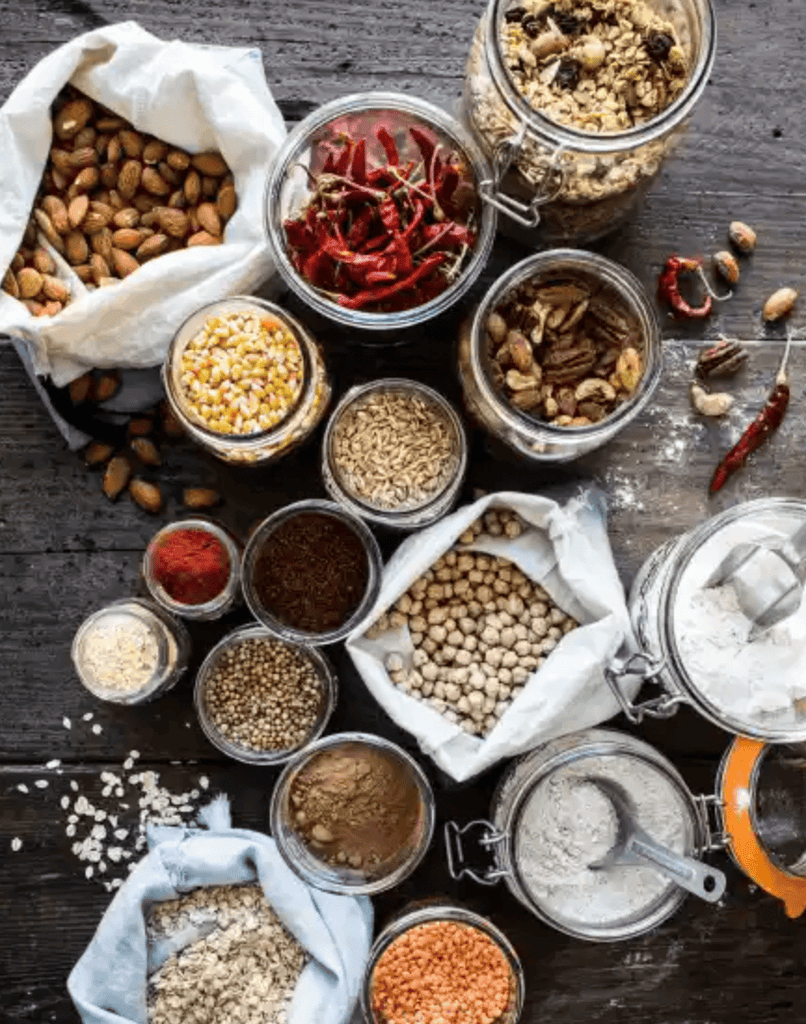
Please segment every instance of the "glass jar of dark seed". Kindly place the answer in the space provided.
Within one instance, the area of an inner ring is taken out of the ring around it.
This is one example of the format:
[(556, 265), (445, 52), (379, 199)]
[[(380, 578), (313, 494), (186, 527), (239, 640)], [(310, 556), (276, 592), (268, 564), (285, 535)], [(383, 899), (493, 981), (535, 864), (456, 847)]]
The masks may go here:
[(241, 574), (244, 597), (253, 615), (274, 634), (290, 641), (312, 645), (333, 643), (346, 637), (372, 610), (380, 587), (382, 560), (377, 542), (369, 529), (360, 519), (333, 502), (311, 499), (286, 506), (265, 519), (254, 531), (244, 551)]

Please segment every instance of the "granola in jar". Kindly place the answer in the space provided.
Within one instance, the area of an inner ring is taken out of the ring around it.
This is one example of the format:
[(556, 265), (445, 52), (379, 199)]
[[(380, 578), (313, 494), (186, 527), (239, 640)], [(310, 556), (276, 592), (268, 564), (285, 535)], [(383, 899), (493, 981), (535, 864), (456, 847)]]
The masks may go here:
[(467, 64), (463, 102), (465, 118), (497, 166), (496, 186), (484, 196), (528, 229), (539, 225), (543, 241), (580, 244), (601, 237), (623, 220), (653, 181), (677, 137), (683, 121), (700, 98), (714, 59), (715, 25), (710, 0), (669, 0), (659, 14), (652, 0), (511, 0), (492, 0), (476, 31)]

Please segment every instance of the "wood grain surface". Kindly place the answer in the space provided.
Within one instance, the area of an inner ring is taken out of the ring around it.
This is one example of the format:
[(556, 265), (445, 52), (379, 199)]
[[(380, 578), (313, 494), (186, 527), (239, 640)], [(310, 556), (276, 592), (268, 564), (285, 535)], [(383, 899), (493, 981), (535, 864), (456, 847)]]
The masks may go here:
[[(159, 525), (180, 513), (179, 492), (183, 483), (215, 483), (228, 495), (219, 516), (241, 535), (270, 511), (297, 498), (324, 495), (319, 470), (319, 432), (310, 446), (273, 467), (248, 472), (223, 466), (185, 441), (166, 448), (167, 509), (152, 518), (125, 499), (110, 504), (100, 492), (99, 476), (68, 450), (11, 349), (0, 347), (0, 907), (0, 1023), (71, 1024), (79, 1019), (65, 991), (65, 978), (86, 945), (111, 897), (71, 853), (62, 796), (100, 793), (100, 771), (119, 771), (130, 749), (176, 793), (197, 785), (201, 774), (231, 798), (235, 823), (264, 831), (275, 770), (243, 767), (218, 755), (197, 726), (191, 701), (193, 672), (214, 639), (248, 617), (242, 608), (211, 628), (193, 629), (194, 652), (189, 671), (173, 691), (149, 707), (124, 709), (94, 701), (75, 679), (68, 652), (76, 627), (93, 608), (139, 589), (139, 562), (147, 540)], [(612, 547), (625, 587), (655, 547), (729, 505), (764, 495), (806, 496), (805, 344), (792, 351), (792, 407), (781, 429), (715, 500), (706, 491), (715, 464), (764, 402), (782, 352), (783, 330), (762, 327), (760, 312), (765, 297), (782, 284), (803, 288), (805, 259), (803, 145), (806, 121), (801, 75), (806, 20), (799, 0), (715, 0), (720, 35), (714, 74), (683, 138), (645, 202), (626, 226), (596, 248), (631, 269), (652, 294), (660, 265), (671, 251), (706, 255), (724, 247), (728, 221), (738, 217), (757, 227), (759, 248), (743, 265), (737, 293), (704, 326), (679, 325), (660, 310), (666, 340), (664, 377), (652, 405), (604, 449), (563, 467), (527, 466), (474, 430), (464, 501), (478, 490), (519, 489), (565, 497), (593, 484), (606, 493)], [(729, 876), (728, 895), (716, 907), (689, 900), (663, 928), (632, 942), (599, 945), (570, 939), (543, 925), (506, 891), (450, 881), (439, 839), (424, 862), (401, 887), (375, 901), (378, 924), (412, 898), (445, 894), (487, 914), (505, 930), (522, 958), (528, 986), (523, 1024), (795, 1024), (806, 1019), (803, 922), (787, 920), (780, 905), (751, 884), (723, 853), (715, 859)], [(198, 0), (96, 0), (0, 0), (0, 101), (54, 47), (91, 28), (132, 18), (160, 37), (259, 48), (270, 87), (289, 125), (332, 97), (373, 89), (403, 90), (455, 111), (472, 32), (484, 5), (481, 1), (279, 0), (211, 4)], [(429, 382), (460, 404), (453, 349), (459, 322), (495, 278), (529, 250), (500, 236), (486, 272), (460, 307), (391, 349), (370, 345), (316, 317), (290, 296), (280, 298), (320, 337), (339, 394), (356, 381), (396, 373)], [(340, 646), (332, 651), (342, 690), (332, 728), (380, 732), (417, 754), (435, 786), (440, 822), (484, 816), (500, 769), (465, 787), (451, 785), (375, 705)], [(685, 708), (670, 721), (647, 723), (639, 732), (671, 758), (696, 793), (711, 793), (720, 756), (731, 738)], [(722, 332), (748, 341), (749, 365), (732, 384), (736, 405), (724, 421), (705, 422), (690, 407), (686, 389), (697, 350)], [(378, 532), (385, 555), (400, 539)], [(617, 718), (611, 725), (635, 732)]]

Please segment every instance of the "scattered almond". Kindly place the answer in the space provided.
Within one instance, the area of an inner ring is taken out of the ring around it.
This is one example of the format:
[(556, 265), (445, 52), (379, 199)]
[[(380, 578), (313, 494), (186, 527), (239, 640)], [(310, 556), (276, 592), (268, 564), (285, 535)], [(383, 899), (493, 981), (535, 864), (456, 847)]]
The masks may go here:
[(136, 437), (131, 442), (131, 447), (139, 459), (145, 464), (151, 466), (157, 466), (161, 464), (161, 458), (155, 444), (149, 438), (143, 437)]
[(92, 467), (101, 465), (107, 461), (112, 455), (114, 451), (113, 446), (105, 442), (97, 441), (92, 441), (85, 450), (84, 455), (84, 459), (87, 466)]
[(197, 487), (188, 487), (183, 490), (182, 500), (185, 506), (192, 509), (201, 509), (210, 508), (218, 504), (221, 500), (221, 496), (218, 491), (211, 488)]
[(137, 478), (129, 483), (129, 491), (130, 495), (136, 504), (144, 510), (152, 514), (159, 512), (162, 506), (162, 495), (159, 486)]
[(152, 420), (147, 417), (135, 417), (130, 420), (128, 428), (129, 435), (133, 437), (144, 436), (150, 433), (152, 429)]
[(167, 402), (163, 400), (161, 407), (162, 429), (167, 436), (174, 438), (182, 437), (185, 432), (183, 426), (177, 418)]
[(97, 402), (104, 402), (113, 397), (120, 385), (120, 377), (117, 371), (106, 371), (95, 381), (93, 398)]
[(77, 405), (87, 400), (94, 383), (92, 375), (88, 372), (70, 382), (69, 387), (69, 396), (72, 403)]
[(130, 480), (132, 470), (128, 458), (119, 455), (111, 458), (104, 473), (102, 484), (105, 495), (111, 500), (116, 500), (125, 488)]
[(783, 287), (771, 295), (764, 304), (763, 311), (763, 317), (765, 321), (771, 322), (776, 321), (790, 314), (793, 310), (799, 294), (798, 291), (790, 287)]

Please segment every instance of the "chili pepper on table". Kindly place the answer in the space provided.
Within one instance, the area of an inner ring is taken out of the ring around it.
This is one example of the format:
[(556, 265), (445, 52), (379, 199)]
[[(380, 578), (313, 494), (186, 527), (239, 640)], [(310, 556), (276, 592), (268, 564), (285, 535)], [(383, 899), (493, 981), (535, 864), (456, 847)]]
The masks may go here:
[(659, 276), (657, 290), (659, 300), (667, 302), (677, 316), (692, 319), (705, 319), (712, 313), (713, 301), (710, 295), (706, 297), (701, 307), (694, 307), (681, 295), (679, 287), (679, 275), (684, 272), (697, 272), (703, 263), (700, 259), (681, 257), (673, 254), (667, 260), (663, 270)]
[(743, 467), (749, 455), (759, 447), (780, 425), (786, 412), (790, 396), (786, 368), (792, 337), (790, 331), (780, 368), (776, 376), (775, 384), (764, 406), (750, 425), (745, 430), (737, 443), (727, 452), (718, 465), (713, 475), (709, 490), (710, 494), (716, 494), (735, 471)]

